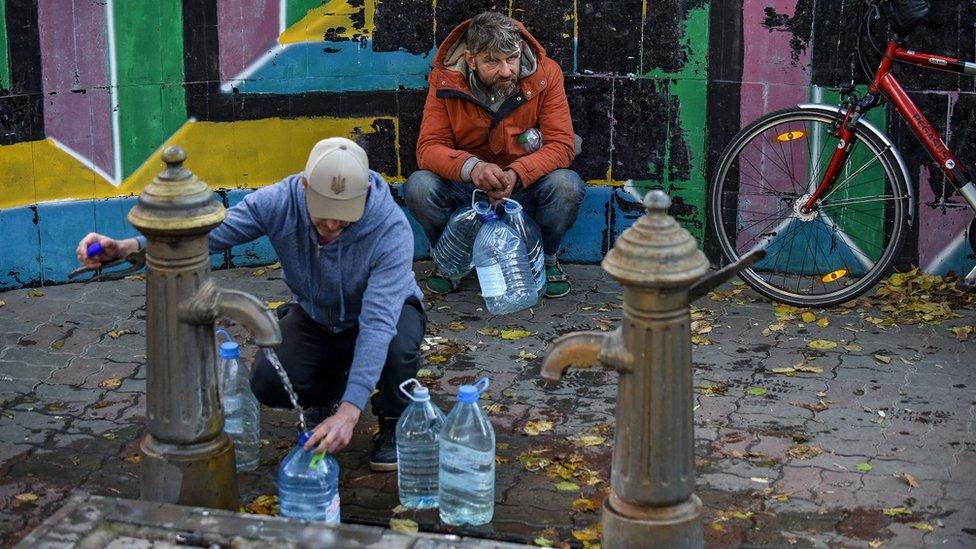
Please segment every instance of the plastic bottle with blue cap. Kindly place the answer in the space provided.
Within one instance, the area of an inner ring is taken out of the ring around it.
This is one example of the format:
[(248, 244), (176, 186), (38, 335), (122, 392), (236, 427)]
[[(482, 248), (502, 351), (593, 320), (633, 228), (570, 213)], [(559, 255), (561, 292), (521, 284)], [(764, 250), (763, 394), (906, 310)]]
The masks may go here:
[[(423, 509), (436, 508), (438, 504), (438, 493), (439, 435), (445, 421), (445, 414), (431, 401), (428, 389), (415, 379), (411, 378), (399, 385), (400, 390), (412, 401), (401, 415), (396, 427), (398, 487), (400, 503), (409, 509)], [(411, 383), (415, 384), (411, 393), (406, 388)]]
[(310, 521), (322, 521), (328, 524), (338, 524), (341, 520), (339, 491), (338, 487), (339, 475), (338, 463), (332, 455), (303, 449), (310, 436), (309, 432), (302, 432), (299, 436), (296, 445), (286, 456), (279, 467), (278, 478), (279, 504), (281, 516)]
[(440, 434), (439, 447), (439, 487), (438, 494), (439, 514), (442, 522), (449, 525), (482, 525), (491, 522), (493, 515), (495, 488), (495, 437), (492, 425), (478, 403), (480, 394), (486, 390), (489, 384), (488, 378), (484, 377), (473, 385), (462, 385), (459, 389), (457, 402), (447, 417)]
[(520, 203), (507, 197), (504, 201), (504, 222), (514, 229), (525, 244), (528, 262), (530, 266), (537, 293), (539, 294), (540, 298), (544, 295), (546, 286), (546, 278), (544, 260), (544, 253), (541, 236), (541, 231), (533, 219), (526, 215)]
[(431, 256), (439, 272), (444, 276), (454, 279), (459, 279), (468, 275), (473, 268), (472, 255), (474, 242), (482, 223), (482, 216), (490, 209), (487, 200), (477, 200), (477, 193), (484, 193), (477, 189), (472, 192), (472, 200), (470, 206), (466, 205), (460, 208), (453, 213), (437, 242), (431, 249)]
[(482, 215), (483, 223), (475, 240), (473, 251), (473, 259), (486, 309), (493, 315), (508, 314), (534, 306), (538, 301), (539, 295), (529, 262), (525, 243), (513, 228), (500, 220), (492, 209)]
[(217, 330), (217, 334), (226, 338), (219, 346), (220, 369), (219, 367), (221, 400), (224, 411), (224, 431), (234, 440), (236, 467), (237, 471), (252, 471), (257, 468), (259, 461), (259, 437), (260, 433), (259, 420), (260, 406), (250, 387), (248, 370), (239, 362), (240, 352), (239, 346), (225, 330)]

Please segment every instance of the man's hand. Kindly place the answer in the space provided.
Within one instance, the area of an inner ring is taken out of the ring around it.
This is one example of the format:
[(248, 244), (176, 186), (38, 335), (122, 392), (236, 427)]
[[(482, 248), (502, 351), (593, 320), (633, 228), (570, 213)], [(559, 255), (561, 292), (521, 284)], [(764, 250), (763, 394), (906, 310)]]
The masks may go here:
[(505, 172), (498, 165), (487, 162), (478, 162), (471, 171), (472, 182), (477, 188), (489, 193), (502, 191), (505, 187)]
[[(94, 268), (100, 267), (103, 264), (125, 256), (133, 252), (138, 251), (139, 246), (138, 241), (134, 238), (122, 240), (116, 240), (106, 236), (96, 233), (88, 233), (79, 243), (76, 250), (76, 253), (79, 260), (85, 267)], [(95, 242), (99, 242), (103, 250), (96, 256), (89, 257), (87, 254), (87, 247)]]
[(496, 204), (506, 198), (510, 198), (515, 186), (518, 181), (518, 176), (512, 169), (507, 169), (502, 172), (502, 180), (504, 184), (504, 188), (498, 191), (491, 191), (487, 192), (489, 199), (492, 204)]
[(315, 427), (303, 449), (310, 450), (318, 443), (314, 451), (319, 452), (337, 453), (346, 447), (351, 439), (354, 427), (357, 423), (361, 413), (357, 407), (347, 402), (342, 402), (336, 413)]

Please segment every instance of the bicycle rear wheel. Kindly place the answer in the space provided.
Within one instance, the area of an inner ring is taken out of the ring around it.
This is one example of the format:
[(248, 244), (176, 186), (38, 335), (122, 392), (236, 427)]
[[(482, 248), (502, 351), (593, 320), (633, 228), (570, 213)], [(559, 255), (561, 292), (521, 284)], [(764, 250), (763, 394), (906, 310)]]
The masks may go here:
[(823, 195), (811, 212), (802, 212), (800, 208), (816, 187), (839, 141), (830, 129), (836, 117), (820, 110), (797, 107), (768, 114), (740, 131), (720, 157), (710, 189), (710, 218), (723, 254), (733, 262), (758, 245), (767, 248), (767, 257), (740, 274), (744, 281), (765, 297), (798, 306), (830, 306), (855, 298), (871, 288), (887, 272), (903, 242), (911, 211), (907, 185), (894, 152), (878, 135), (860, 126), (856, 129), (849, 158), (831, 189)]

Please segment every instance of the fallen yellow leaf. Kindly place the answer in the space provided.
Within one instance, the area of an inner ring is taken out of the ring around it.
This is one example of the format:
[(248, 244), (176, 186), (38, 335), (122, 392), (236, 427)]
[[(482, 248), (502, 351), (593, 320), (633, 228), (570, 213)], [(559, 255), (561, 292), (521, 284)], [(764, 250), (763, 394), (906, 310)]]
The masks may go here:
[(912, 515), (911, 511), (904, 507), (896, 507), (892, 508), (883, 508), (883, 514), (887, 516), (893, 516)]
[(888, 364), (890, 364), (891, 360), (891, 357), (885, 355), (875, 354), (874, 357), (879, 363)]
[(586, 512), (591, 512), (595, 511), (599, 508), (600, 504), (593, 500), (581, 497), (572, 502), (571, 506), (573, 510), (577, 511)]
[(553, 547), (554, 543), (553, 541), (541, 536), (534, 538), (533, 542), (536, 546), (543, 547)]
[(113, 389), (117, 388), (122, 384), (122, 380), (119, 378), (107, 378), (99, 383), (99, 387), (106, 389)]
[(280, 510), (279, 499), (277, 495), (260, 495), (249, 503), (244, 506), (244, 511), (254, 514), (276, 516), (280, 514)]
[(530, 352), (520, 351), (518, 355), (518, 358), (525, 360), (533, 360), (538, 358), (539, 357), (535, 354)]
[(279, 262), (275, 262), (275, 263), (268, 265), (266, 268), (270, 270), (276, 270), (281, 269), (281, 263)]
[(538, 420), (531, 420), (527, 421), (523, 428), (523, 430), (527, 435), (536, 436), (544, 432), (547, 432), (552, 430), (554, 426), (551, 421), (542, 419)]
[(518, 340), (522, 339), (531, 335), (531, 332), (523, 329), (512, 329), (508, 330), (501, 330), (500, 335), (501, 339), (508, 340)]
[(116, 330), (111, 330), (105, 334), (113, 339), (117, 339), (123, 335), (130, 334), (134, 334), (133, 330), (125, 329), (120, 329)]
[(829, 318), (825, 317), (820, 317), (822, 318), (818, 319), (816, 323), (818, 327), (824, 328), (828, 327), (830, 324)]
[(591, 542), (600, 539), (600, 525), (596, 524), (585, 529), (572, 531), (572, 536), (579, 541), (584, 542)]
[(43, 297), (44, 295), (45, 294), (41, 291), (36, 289), (30, 289), (27, 293), (28, 297), (35, 298)]
[(844, 349), (850, 352), (860, 352), (863, 348), (859, 345), (855, 344), (851, 343), (853, 344), (848, 344), (844, 346)]
[(805, 363), (800, 363), (795, 366), (795, 370), (798, 372), (811, 373), (822, 373), (823, 369), (818, 367), (812, 366)]
[(410, 533), (415, 533), (419, 531), (419, 526), (417, 522), (409, 519), (402, 519), (390, 518), (389, 525), (390, 529), (397, 532)]
[(498, 336), (500, 333), (498, 329), (488, 326), (490, 327), (485, 327), (478, 330), (477, 331), (478, 334), (486, 336)]
[(416, 376), (418, 378), (430, 377), (434, 374), (433, 373), (430, 369), (426, 368), (422, 368), (417, 371)]
[(876, 549), (884, 545), (884, 541), (876, 539), (868, 542), (868, 546), (873, 549)]
[(557, 491), (579, 491), (579, 486), (573, 482), (565, 481), (553, 484)]
[(268, 301), (266, 304), (269, 309), (274, 310), (285, 303), (284, 301)]
[(930, 524), (926, 522), (917, 522), (910, 525), (912, 528), (928, 532), (932, 532), (935, 528)]
[(566, 437), (574, 446), (581, 447), (597, 446), (604, 444), (606, 440), (605, 437), (597, 435), (574, 435), (572, 436)]
[(133, 454), (123, 457), (124, 461), (134, 464), (139, 464), (141, 461), (141, 455), (138, 453), (133, 453)]
[(260, 268), (251, 272), (251, 276), (256, 277), (262, 276), (266, 273), (266, 269), (262, 268)]
[(817, 339), (811, 341), (807, 344), (809, 348), (817, 350), (827, 350), (836, 348), (838, 345), (838, 343), (833, 341), (827, 340)]
[(1, 300), (0, 301), (0, 307), (6, 306), (5, 305), (5, 301)]
[(801, 320), (806, 323), (813, 323), (816, 319), (816, 315), (812, 312), (806, 311), (801, 314)]
[(18, 501), (28, 503), (36, 502), (39, 498), (39, 496), (31, 492), (23, 493), (15, 495), (14, 498)]
[(447, 327), (449, 330), (456, 331), (462, 331), (467, 328), (466, 327), (464, 323), (458, 321), (454, 321), (454, 322), (449, 323)]

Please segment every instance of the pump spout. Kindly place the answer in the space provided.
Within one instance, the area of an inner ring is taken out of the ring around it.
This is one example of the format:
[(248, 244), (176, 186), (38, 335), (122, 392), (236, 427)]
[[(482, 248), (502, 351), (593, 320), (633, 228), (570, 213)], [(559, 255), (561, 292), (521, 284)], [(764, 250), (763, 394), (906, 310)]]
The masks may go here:
[(199, 324), (209, 322), (219, 317), (225, 317), (244, 325), (254, 337), (255, 344), (262, 348), (278, 346), (281, 342), (281, 333), (276, 317), (266, 305), (250, 294), (240, 291), (220, 288), (209, 278), (200, 287), (192, 297), (180, 305), (180, 318), (188, 322)]

